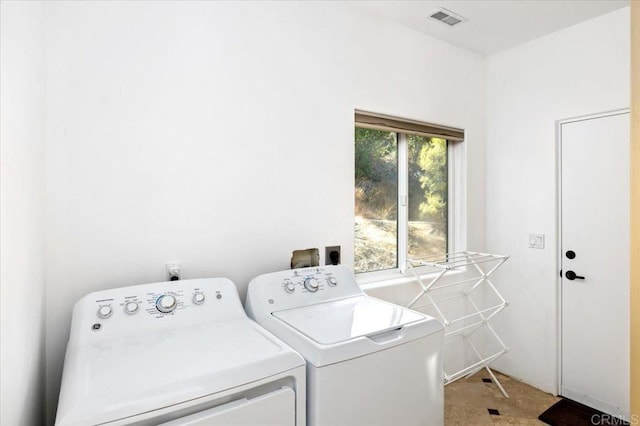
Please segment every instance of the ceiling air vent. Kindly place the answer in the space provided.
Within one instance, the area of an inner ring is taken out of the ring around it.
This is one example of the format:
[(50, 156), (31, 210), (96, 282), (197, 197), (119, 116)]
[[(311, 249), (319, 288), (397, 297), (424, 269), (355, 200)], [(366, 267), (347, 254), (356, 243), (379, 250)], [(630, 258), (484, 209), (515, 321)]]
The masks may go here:
[(463, 17), (444, 8), (440, 8), (438, 11), (430, 15), (430, 18), (452, 27), (467, 21), (467, 19)]

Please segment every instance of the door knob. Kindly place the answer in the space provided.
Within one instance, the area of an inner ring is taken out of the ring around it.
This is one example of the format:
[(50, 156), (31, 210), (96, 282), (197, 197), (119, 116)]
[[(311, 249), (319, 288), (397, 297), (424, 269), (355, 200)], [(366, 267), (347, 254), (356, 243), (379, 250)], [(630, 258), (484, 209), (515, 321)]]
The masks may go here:
[(579, 276), (573, 271), (570, 270), (565, 273), (565, 277), (569, 280), (581, 279), (585, 279), (585, 277), (583, 276)]

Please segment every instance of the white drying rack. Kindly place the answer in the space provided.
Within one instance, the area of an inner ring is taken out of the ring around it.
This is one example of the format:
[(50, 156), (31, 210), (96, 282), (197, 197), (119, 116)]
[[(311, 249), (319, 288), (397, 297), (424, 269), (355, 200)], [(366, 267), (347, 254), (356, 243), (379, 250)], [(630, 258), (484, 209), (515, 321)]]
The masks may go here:
[[(453, 382), (463, 377), (469, 377), (484, 368), (489, 374), (504, 396), (508, 399), (508, 394), (498, 380), (489, 365), (509, 350), (489, 322), (496, 315), (509, 305), (489, 279), (499, 267), (507, 261), (510, 256), (464, 251), (447, 254), (408, 259), (407, 266), (421, 286), (421, 290), (408, 305), (409, 309), (415, 307), (417, 302), (424, 297), (430, 301), (425, 306), (432, 305), (445, 326), (445, 338), (456, 335), (460, 335), (476, 354), (478, 361), (449, 375), (445, 370), (445, 385)], [(485, 327), (495, 339), (501, 349), (491, 355), (484, 357), (469, 338), (472, 334)], [(460, 297), (468, 301), (475, 312), (452, 319), (445, 316), (439, 304)], [(497, 297), (499, 303), (490, 307), (481, 309), (471, 298), (470, 294), (477, 289), (484, 286), (488, 287)], [(434, 292), (446, 288), (465, 284), (472, 284), (467, 288), (462, 287), (462, 291), (456, 295), (443, 298), (435, 297)], [(452, 270), (464, 270), (471, 273), (471, 277), (444, 283), (440, 281)], [(463, 325), (457, 328), (451, 326), (462, 322)]]

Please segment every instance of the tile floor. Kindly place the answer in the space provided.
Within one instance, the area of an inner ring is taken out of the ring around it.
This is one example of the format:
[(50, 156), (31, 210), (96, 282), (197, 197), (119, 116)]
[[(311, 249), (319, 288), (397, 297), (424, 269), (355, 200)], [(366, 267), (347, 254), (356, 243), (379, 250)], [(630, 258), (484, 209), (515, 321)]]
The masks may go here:
[[(540, 414), (560, 399), (509, 377), (495, 372), (498, 378), (511, 398), (505, 398), (495, 384), (482, 382), (482, 378), (490, 378), (486, 370), (482, 370), (468, 379), (461, 379), (445, 387), (445, 426), (482, 426), (505, 425), (542, 425), (546, 424), (537, 419)], [(489, 414), (489, 409), (498, 411), (499, 415)]]

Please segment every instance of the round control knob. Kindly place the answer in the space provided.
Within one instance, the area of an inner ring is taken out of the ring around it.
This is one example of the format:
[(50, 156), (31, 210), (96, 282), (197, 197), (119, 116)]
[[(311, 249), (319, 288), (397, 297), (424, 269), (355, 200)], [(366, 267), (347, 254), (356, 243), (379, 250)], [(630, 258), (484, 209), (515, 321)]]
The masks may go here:
[(336, 286), (337, 284), (337, 279), (334, 277), (331, 277), (327, 278), (327, 281), (330, 286)]
[(137, 313), (139, 307), (138, 303), (134, 302), (128, 302), (125, 306), (125, 308), (124, 309), (126, 314), (132, 315), (136, 313)]
[(98, 309), (97, 316), (104, 319), (109, 317), (112, 315), (113, 311), (110, 305), (104, 305), (106, 306), (102, 306)]
[(198, 305), (204, 303), (205, 299), (205, 297), (203, 293), (198, 292), (193, 294), (193, 302)]
[(312, 278), (306, 278), (304, 282), (304, 285), (306, 289), (310, 292), (314, 292), (318, 291), (319, 286), (319, 282), (316, 278), (310, 277)]
[(156, 303), (156, 307), (160, 312), (167, 313), (172, 312), (176, 308), (177, 304), (175, 297), (168, 295), (164, 295), (159, 297)]
[(284, 286), (285, 291), (289, 293), (293, 293), (295, 290), (295, 284), (291, 282), (286, 282)]

